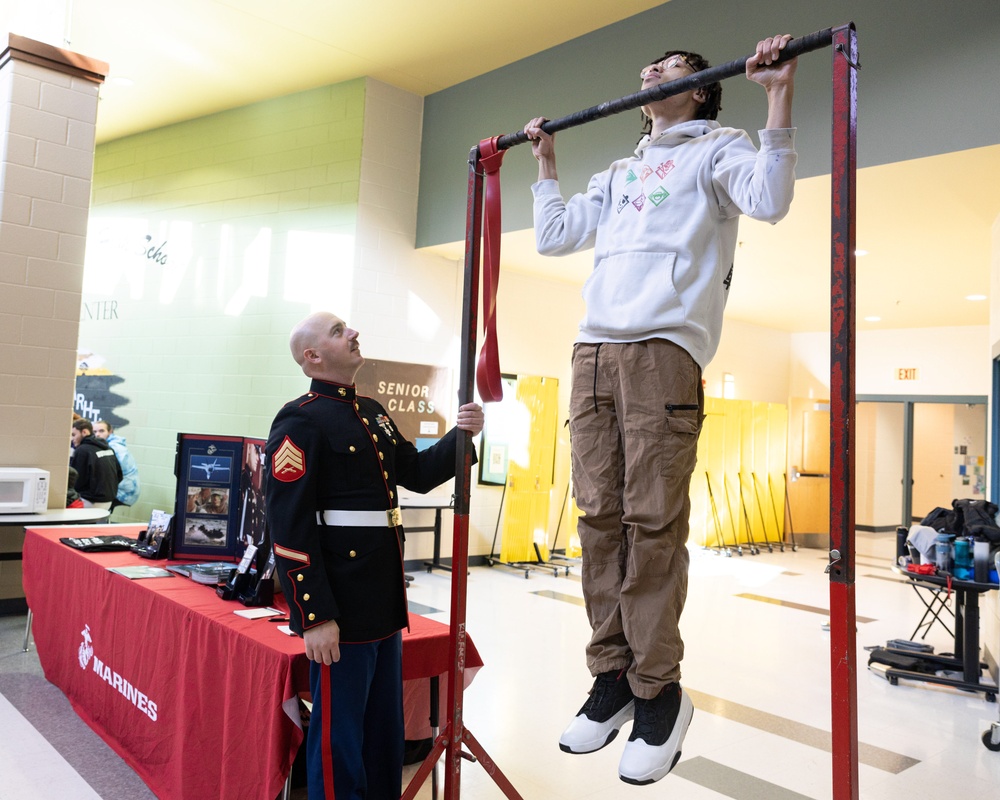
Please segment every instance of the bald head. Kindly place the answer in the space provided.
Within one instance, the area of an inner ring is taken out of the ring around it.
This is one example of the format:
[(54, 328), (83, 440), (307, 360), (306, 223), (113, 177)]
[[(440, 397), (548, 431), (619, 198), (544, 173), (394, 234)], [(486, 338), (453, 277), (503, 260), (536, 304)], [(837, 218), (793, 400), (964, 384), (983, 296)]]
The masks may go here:
[(316, 342), (321, 332), (329, 329), (339, 319), (329, 312), (316, 312), (298, 323), (290, 334), (290, 347), (292, 355), (297, 364), (303, 366), (306, 360), (304, 353), (306, 349), (315, 347)]
[(331, 313), (323, 311), (314, 313), (297, 324), (291, 333), (289, 343), (293, 358), (307, 376), (345, 384), (352, 384), (356, 373), (364, 363), (357, 340), (358, 332), (346, 326), (343, 320)]

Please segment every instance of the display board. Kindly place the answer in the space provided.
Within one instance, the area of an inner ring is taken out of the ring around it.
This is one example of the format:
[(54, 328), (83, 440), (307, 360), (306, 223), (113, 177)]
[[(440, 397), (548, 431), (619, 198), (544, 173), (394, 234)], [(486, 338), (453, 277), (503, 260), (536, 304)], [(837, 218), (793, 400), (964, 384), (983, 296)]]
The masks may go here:
[(173, 558), (196, 558), (202, 560), (235, 560), (241, 556), (249, 544), (260, 544), (264, 537), (263, 468), (264, 440), (244, 437), (191, 434), (178, 435), (174, 472), (177, 480), (172, 551)]

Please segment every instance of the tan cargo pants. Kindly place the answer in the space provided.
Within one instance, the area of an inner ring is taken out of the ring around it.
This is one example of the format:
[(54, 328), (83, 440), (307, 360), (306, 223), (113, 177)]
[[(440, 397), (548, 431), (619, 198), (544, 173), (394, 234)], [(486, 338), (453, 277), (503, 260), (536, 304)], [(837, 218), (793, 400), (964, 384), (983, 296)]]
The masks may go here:
[(588, 667), (593, 675), (627, 667), (630, 685), (636, 697), (651, 699), (668, 683), (679, 681), (683, 647), (678, 623), (686, 599), (689, 556), (686, 547), (690, 515), (689, 484), (695, 465), (704, 405), (700, 368), (683, 348), (662, 339), (633, 343), (574, 346), (570, 408), (570, 422), (574, 497), (583, 514), (578, 527), (582, 550), (582, 587), (593, 635), (586, 649)]

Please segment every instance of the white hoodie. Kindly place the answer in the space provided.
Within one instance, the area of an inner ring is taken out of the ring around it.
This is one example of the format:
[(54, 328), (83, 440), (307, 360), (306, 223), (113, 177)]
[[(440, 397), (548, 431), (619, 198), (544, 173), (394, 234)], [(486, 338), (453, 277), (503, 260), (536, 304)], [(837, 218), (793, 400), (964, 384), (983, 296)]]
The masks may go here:
[(643, 138), (632, 157), (619, 160), (590, 180), (588, 190), (564, 203), (556, 180), (544, 180), (532, 185), (537, 250), (544, 255), (564, 255), (594, 246), (595, 268), (582, 289), (587, 308), (576, 342), (633, 342), (662, 337), (683, 347), (704, 370), (717, 350), (730, 283), (740, 214), (775, 223), (787, 213), (794, 190), (794, 129), (760, 130), (761, 148), (759, 154), (745, 131), (720, 127), (716, 121), (696, 120), (675, 125), (654, 139)]

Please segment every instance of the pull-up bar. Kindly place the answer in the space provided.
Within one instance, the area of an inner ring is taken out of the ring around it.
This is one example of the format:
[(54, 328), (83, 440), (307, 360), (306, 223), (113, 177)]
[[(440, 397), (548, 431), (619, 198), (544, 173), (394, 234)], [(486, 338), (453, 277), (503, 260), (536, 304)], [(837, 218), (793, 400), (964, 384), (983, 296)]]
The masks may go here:
[[(751, 56), (744, 56), (721, 65), (709, 68), (670, 82), (653, 86), (635, 93), (582, 110), (558, 119), (547, 121), (540, 126), (543, 131), (550, 134), (644, 106), (649, 103), (715, 83), (731, 77), (744, 74), (746, 62)], [(829, 28), (789, 41), (781, 52), (776, 63), (789, 60), (802, 54), (830, 46), (833, 38), (833, 29)], [(496, 145), (498, 150), (504, 150), (529, 140), (523, 130), (499, 137)]]
[[(854, 293), (857, 36), (852, 22), (789, 41), (778, 62), (831, 45), (835, 51), (833, 73), (833, 124), (831, 178), (831, 435), (830, 572), (833, 800), (858, 800), (857, 706), (854, 577), (854, 368), (855, 300)], [(509, 800), (521, 800), (520, 795), (465, 726), (463, 703), (465, 659), (467, 644), (466, 619), (469, 513), (473, 449), (469, 436), (459, 437), (456, 465), (448, 687), (448, 723), (401, 798), (412, 800), (440, 757), (445, 754), (445, 800), (459, 799), (462, 759), (478, 760)], [(471, 149), (469, 158), (468, 193), (459, 396), (460, 403), (472, 402), (475, 387), (480, 275), (480, 240), (484, 232), (483, 215), (484, 177), (498, 184), (500, 162), (504, 150), (529, 140), (523, 131), (486, 140)], [(748, 56), (542, 124), (544, 132), (554, 133), (744, 73)], [(487, 225), (487, 248), (495, 263), (484, 268), (484, 311), (491, 326), (495, 320), (495, 293), (499, 267), (499, 211), (497, 207), (492, 235)], [(486, 372), (499, 372), (494, 328), (485, 338), (494, 345)]]

